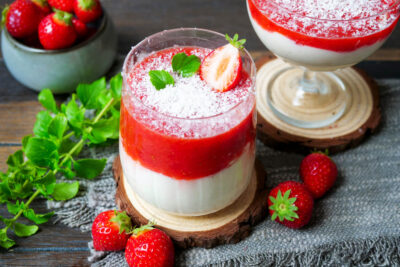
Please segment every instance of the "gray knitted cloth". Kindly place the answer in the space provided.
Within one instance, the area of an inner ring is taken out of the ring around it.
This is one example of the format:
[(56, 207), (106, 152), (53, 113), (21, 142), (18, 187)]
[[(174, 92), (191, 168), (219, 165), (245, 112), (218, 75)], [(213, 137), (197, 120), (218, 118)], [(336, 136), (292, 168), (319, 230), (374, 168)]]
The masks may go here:
[[(220, 246), (212, 249), (195, 248), (176, 252), (176, 266), (202, 266), (206, 265), (223, 266), (391, 266), (400, 266), (400, 112), (400, 80), (380, 80), (381, 103), (383, 111), (383, 120), (379, 131), (368, 139), (358, 147), (333, 156), (333, 160), (338, 164), (339, 176), (334, 188), (324, 197), (316, 202), (313, 218), (311, 222), (306, 228), (299, 230), (289, 229), (267, 219), (255, 227), (249, 237), (237, 244)], [(114, 200), (115, 188), (111, 170), (111, 163), (117, 152), (117, 146), (105, 149), (98, 148), (89, 152), (97, 157), (105, 157), (109, 159), (106, 171), (95, 181), (82, 182), (84, 187), (79, 197), (64, 203), (48, 202), (48, 206), (55, 210), (59, 221), (72, 227), (78, 227), (83, 231), (90, 231), (91, 224), (97, 214), (105, 210), (115, 208)], [(267, 186), (271, 188), (288, 179), (299, 180), (298, 168), (303, 156), (274, 150), (257, 143), (258, 155), (268, 173)], [(126, 266), (123, 252), (115, 253), (99, 253), (92, 250), (92, 255), (89, 259), (94, 266)]]

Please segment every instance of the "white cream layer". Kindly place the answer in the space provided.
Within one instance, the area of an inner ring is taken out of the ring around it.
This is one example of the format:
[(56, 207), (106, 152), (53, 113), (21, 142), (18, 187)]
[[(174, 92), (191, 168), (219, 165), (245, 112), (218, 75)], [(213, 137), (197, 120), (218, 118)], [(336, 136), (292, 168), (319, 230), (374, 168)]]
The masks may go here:
[(379, 41), (374, 44), (369, 46), (365, 46), (350, 52), (336, 52), (329, 50), (317, 48), (309, 46), (296, 44), (294, 41), (277, 32), (271, 32), (262, 28), (250, 15), (250, 19), (254, 29), (260, 39), (268, 49), (272, 51), (276, 55), (285, 61), (289, 63), (306, 67), (311, 70), (318, 71), (332, 71), (341, 68), (351, 66), (363, 60), (374, 52), (383, 44), (386, 39)]
[(254, 166), (255, 154), (255, 148), (248, 143), (241, 155), (226, 168), (212, 175), (205, 177), (192, 180), (178, 180), (153, 171), (146, 168), (136, 161), (131, 158), (125, 151), (120, 140), (120, 156), (124, 177), (132, 188), (142, 199), (156, 207), (175, 214), (196, 216), (203, 215), (222, 209), (232, 203), (243, 193), (250, 181)]

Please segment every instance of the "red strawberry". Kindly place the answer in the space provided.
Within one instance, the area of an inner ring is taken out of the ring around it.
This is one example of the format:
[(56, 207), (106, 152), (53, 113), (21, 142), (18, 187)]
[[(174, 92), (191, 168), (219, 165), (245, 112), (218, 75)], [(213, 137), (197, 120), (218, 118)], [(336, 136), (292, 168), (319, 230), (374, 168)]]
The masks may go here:
[(92, 235), (94, 248), (99, 251), (118, 251), (124, 249), (128, 240), (130, 236), (129, 232), (130, 232), (132, 227), (130, 219), (125, 212), (109, 210), (101, 213), (96, 217), (93, 223), (92, 228)]
[(30, 0), (17, 0), (10, 5), (10, 6), (5, 8), (2, 13), (2, 22), (5, 23), (6, 27), (8, 31), (13, 37), (17, 38), (21, 38), (28, 37), (36, 33), (37, 33), (38, 26), (42, 18), (47, 14), (42, 9), (38, 4), (36, 4), (40, 2), (34, 2)]
[(336, 180), (338, 172), (335, 164), (327, 155), (320, 153), (312, 153), (304, 158), (300, 166), (300, 176), (303, 181), (305, 185), (315, 198), (319, 198), (323, 196), (334, 184)]
[(125, 251), (125, 257), (127, 262), (130, 267), (136, 266), (147, 267), (166, 267), (173, 266), (174, 262), (174, 248), (171, 239), (162, 231), (158, 229), (154, 229), (151, 224), (150, 225), (146, 225), (134, 230), (133, 234), (129, 239)]
[(39, 37), (40, 41), (44, 48), (48, 50), (52, 50), (61, 49), (69, 47), (74, 44), (77, 37), (77, 33), (72, 25), (72, 14), (65, 12), (61, 11), (57, 11), (47, 16), (40, 22), (39, 27)]
[(43, 15), (41, 16), (45, 17), (44, 16), (51, 13), (51, 9), (47, 1), (48, 0), (30, 0), (42, 11)]
[(48, 0), (49, 4), (54, 8), (59, 10), (71, 13), (74, 11), (74, 0)]
[(272, 220), (279, 219), (276, 221), (290, 228), (298, 229), (306, 225), (311, 219), (314, 202), (312, 195), (303, 184), (293, 181), (287, 181), (282, 183), (281, 183), (276, 187), (271, 190), (268, 200), (269, 210)]
[(84, 38), (88, 35), (89, 31), (89, 30), (85, 23), (84, 23), (78, 19), (77, 18), (73, 18), (72, 21), (73, 26), (79, 38)]
[(242, 62), (239, 49), (242, 49), (246, 39), (238, 40), (238, 36), (236, 33), (232, 40), (227, 34), (226, 38), (230, 43), (216, 49), (206, 56), (203, 61), (200, 68), (200, 75), (201, 79), (205, 81), (212, 88), (217, 91), (222, 92), (229, 90), (233, 88), (237, 85), (241, 78), (242, 66)]
[(76, 15), (82, 22), (87, 23), (92, 22), (96, 20), (101, 17), (102, 13), (102, 8), (100, 2), (97, 0), (74, 0), (74, 11)]

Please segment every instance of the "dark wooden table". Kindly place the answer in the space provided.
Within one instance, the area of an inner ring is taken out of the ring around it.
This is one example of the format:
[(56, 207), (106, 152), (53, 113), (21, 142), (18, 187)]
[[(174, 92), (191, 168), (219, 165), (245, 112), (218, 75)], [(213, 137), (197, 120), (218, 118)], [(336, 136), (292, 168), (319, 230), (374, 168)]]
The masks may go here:
[[(256, 59), (263, 54), (265, 49), (255, 34), (250, 24), (245, 5), (245, 0), (191, 0), (173, 0), (169, 1), (157, 0), (120, 0), (116, 1), (104, 0), (103, 4), (115, 22), (119, 36), (119, 54), (126, 54), (131, 46), (151, 34), (164, 29), (180, 27), (198, 27), (211, 29), (232, 34), (237, 32), (241, 36), (248, 39), (247, 48), (253, 51), (253, 55)], [(87, 258), (89, 254), (87, 243), (91, 238), (89, 233), (83, 233), (78, 230), (69, 228), (63, 225), (50, 222), (40, 226), (40, 233), (28, 238), (15, 238), (19, 245), (8, 251), (0, 250), (0, 266), (88, 266)], [(37, 112), (41, 110), (41, 106), (37, 101), (37, 94), (16, 82), (7, 70), (3, 60), (0, 55), (0, 171), (6, 171), (5, 162), (9, 154), (19, 149), (22, 137), (31, 133)], [(384, 47), (359, 66), (368, 72), (373, 78), (400, 78), (400, 32), (398, 28), (386, 43)], [(46, 211), (44, 201), (36, 201), (32, 206), (39, 211)], [(5, 205), (0, 205), (0, 215), (8, 215)], [(0, 0), (0, 6), (3, 7), (10, 0)], [(63, 100), (66, 96), (59, 96), (58, 100)]]

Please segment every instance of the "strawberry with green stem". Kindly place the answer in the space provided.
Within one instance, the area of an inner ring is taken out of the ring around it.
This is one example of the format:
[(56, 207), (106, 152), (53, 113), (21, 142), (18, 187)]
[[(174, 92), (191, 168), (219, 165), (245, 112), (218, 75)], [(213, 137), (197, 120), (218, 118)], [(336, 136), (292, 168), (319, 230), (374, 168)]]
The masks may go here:
[(53, 8), (67, 12), (68, 12), (72, 13), (74, 10), (74, 0), (48, 0), (49, 3)]
[(77, 38), (77, 34), (74, 28), (72, 23), (73, 15), (69, 13), (58, 10), (56, 12), (51, 14), (47, 16), (40, 22), (39, 27), (39, 38), (40, 42), (45, 49), (50, 50), (55, 50), (60, 49), (67, 48), (73, 45)]
[(102, 13), (102, 8), (100, 2), (97, 0), (74, 0), (74, 12), (76, 15), (81, 21), (85, 23), (89, 23), (94, 21), (101, 17)]
[(174, 265), (174, 248), (171, 239), (162, 231), (153, 227), (153, 223), (134, 229), (127, 243), (125, 251), (125, 259), (130, 267), (136, 266), (149, 267), (157, 266), (160, 267), (169, 267)]
[(235, 87), (241, 79), (242, 75), (242, 60), (240, 54), (240, 50), (244, 48), (245, 39), (238, 40), (238, 34), (235, 34), (233, 38), (230, 38), (227, 34), (225, 37), (228, 42), (229, 43), (214, 50), (204, 58), (200, 68), (200, 78), (216, 91), (221, 92), (227, 91)]
[(290, 228), (298, 229), (306, 225), (311, 219), (314, 202), (312, 195), (303, 184), (293, 181), (288, 181), (279, 184), (279, 185), (271, 190), (268, 199), (269, 211), (272, 220), (276, 221)]
[(10, 6), (6, 6), (2, 12), (2, 25), (5, 25), (10, 35), (16, 38), (23, 38), (31, 36), (37, 33), (39, 23), (50, 11), (46, 1), (42, 0), (15, 0)]
[(131, 220), (128, 215), (124, 212), (113, 210), (109, 210), (99, 214), (95, 219), (92, 225), (92, 231), (93, 245), (96, 250), (101, 251), (118, 251), (124, 249), (129, 238), (132, 230), (132, 225)]

